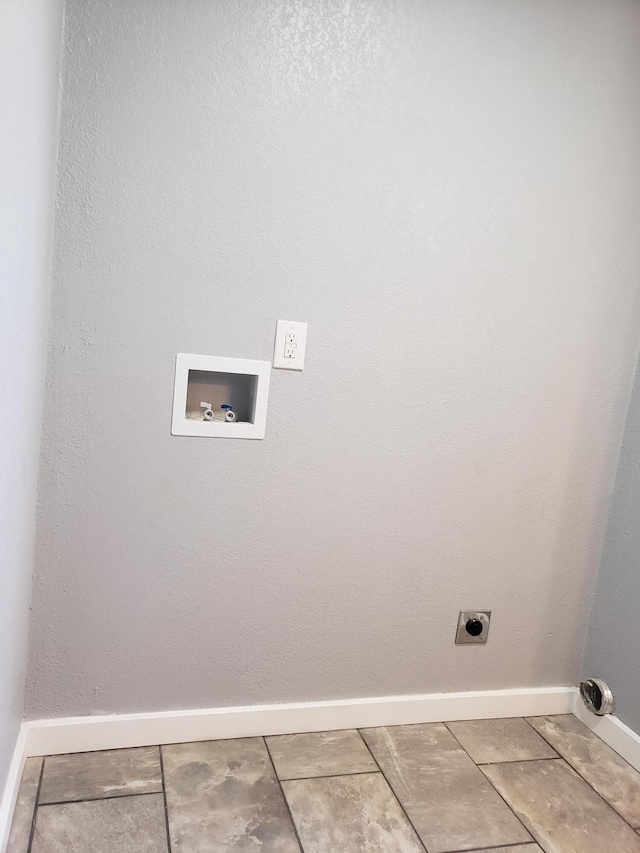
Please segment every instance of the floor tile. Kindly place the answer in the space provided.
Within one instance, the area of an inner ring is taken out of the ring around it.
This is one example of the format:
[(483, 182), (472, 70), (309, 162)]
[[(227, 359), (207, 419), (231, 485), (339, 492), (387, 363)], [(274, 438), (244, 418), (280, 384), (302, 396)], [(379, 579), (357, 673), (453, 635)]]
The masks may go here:
[(283, 786), (305, 853), (327, 853), (332, 850), (344, 853), (367, 853), (372, 850), (381, 853), (424, 853), (423, 847), (381, 773), (286, 781)]
[(640, 853), (640, 836), (576, 773), (562, 760), (553, 760), (484, 765), (482, 770), (493, 783), (547, 853)]
[(533, 759), (545, 759), (557, 757), (557, 753), (524, 719), (518, 718), (494, 719), (446, 723), (447, 726), (466, 751), (476, 763), (487, 763)]
[(26, 853), (30, 837), (43, 759), (39, 757), (26, 759), (17, 799), (13, 817), (7, 849), (6, 853)]
[(505, 845), (531, 841), (528, 833), (443, 724), (438, 723), (361, 730), (363, 735), (391, 786), (430, 853)]
[(141, 796), (40, 806), (38, 810), (32, 849), (32, 853), (168, 853), (163, 795), (159, 794)]
[(357, 730), (338, 731), (268, 737), (266, 740), (279, 778), (283, 780), (364, 772), (374, 772), (379, 770)]
[(640, 827), (640, 774), (573, 715), (562, 715), (530, 718), (531, 723), (557, 750), (574, 769), (581, 775), (634, 827)]
[(299, 848), (283, 796), (262, 738), (242, 739), (183, 744), (162, 747), (172, 853), (206, 853), (229, 850), (268, 853), (299, 853)]
[(163, 791), (158, 746), (52, 756), (45, 760), (39, 803), (52, 803), (150, 793)]

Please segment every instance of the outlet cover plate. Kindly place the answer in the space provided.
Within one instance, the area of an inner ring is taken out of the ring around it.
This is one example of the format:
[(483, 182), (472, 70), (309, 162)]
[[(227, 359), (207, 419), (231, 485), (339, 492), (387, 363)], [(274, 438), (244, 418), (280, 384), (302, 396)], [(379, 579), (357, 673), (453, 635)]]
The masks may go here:
[[(474, 611), (460, 611), (458, 619), (455, 644), (486, 644), (488, 636), (491, 617), (491, 611), (488, 610), (484, 611), (472, 610)], [(477, 620), (481, 622), (483, 626), (481, 633), (477, 636), (467, 633), (466, 626), (469, 620)]]
[(274, 348), (273, 368), (303, 371), (305, 354), (306, 349), (307, 323), (283, 320), (277, 320)]

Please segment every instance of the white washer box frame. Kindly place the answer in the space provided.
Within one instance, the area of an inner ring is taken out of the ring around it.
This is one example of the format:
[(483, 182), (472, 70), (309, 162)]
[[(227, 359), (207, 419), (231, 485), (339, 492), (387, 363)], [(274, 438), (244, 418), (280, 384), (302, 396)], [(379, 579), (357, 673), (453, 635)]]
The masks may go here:
[[(178, 353), (176, 360), (171, 433), (176, 436), (216, 437), (250, 439), (263, 439), (265, 435), (271, 363), (266, 361)], [(256, 383), (253, 422), (237, 422), (199, 421), (186, 418), (187, 392), (190, 371), (198, 371), (256, 376)]]

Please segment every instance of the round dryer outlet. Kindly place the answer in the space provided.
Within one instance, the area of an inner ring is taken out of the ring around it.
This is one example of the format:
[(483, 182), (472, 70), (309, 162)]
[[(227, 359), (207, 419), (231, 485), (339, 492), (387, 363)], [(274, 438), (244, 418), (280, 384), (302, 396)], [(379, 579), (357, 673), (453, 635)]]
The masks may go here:
[(491, 611), (460, 611), (458, 619), (455, 644), (485, 644), (487, 641), (491, 616)]

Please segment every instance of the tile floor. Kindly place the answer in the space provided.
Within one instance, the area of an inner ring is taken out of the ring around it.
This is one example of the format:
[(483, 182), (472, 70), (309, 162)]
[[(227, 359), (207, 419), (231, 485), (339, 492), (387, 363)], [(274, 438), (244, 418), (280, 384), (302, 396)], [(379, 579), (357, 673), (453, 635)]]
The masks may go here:
[(370, 851), (389, 853), (447, 853), (491, 851), (501, 853), (640, 853), (640, 775), (573, 716), (561, 716), (429, 724), (181, 744), (27, 759), (7, 853), (215, 853), (222, 850), (261, 853), (355, 853)]

